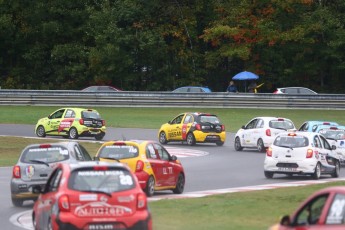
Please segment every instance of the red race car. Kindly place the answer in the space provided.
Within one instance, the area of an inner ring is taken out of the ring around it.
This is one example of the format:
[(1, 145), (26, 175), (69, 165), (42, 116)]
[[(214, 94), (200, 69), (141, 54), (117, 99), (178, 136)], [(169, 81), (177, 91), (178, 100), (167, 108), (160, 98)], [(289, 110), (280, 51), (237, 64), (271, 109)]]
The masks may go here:
[(148, 209), (146, 195), (142, 190), (136, 178), (127, 166), (120, 163), (92, 162), (84, 162), (75, 164), (59, 164), (51, 174), (44, 189), (39, 186), (33, 188), (33, 193), (41, 193), (34, 205), (32, 217), (33, 223), (35, 229), (85, 229), (89, 230), (96, 229), (137, 230), (152, 230), (152, 224), (151, 215)]
[(316, 192), (304, 201), (300, 207), (290, 216), (287, 215), (282, 218), (279, 224), (277, 224), (271, 227), (270, 230), (341, 230), (345, 229), (344, 221), (345, 217), (345, 186), (340, 186), (336, 187), (330, 187), (320, 190)]

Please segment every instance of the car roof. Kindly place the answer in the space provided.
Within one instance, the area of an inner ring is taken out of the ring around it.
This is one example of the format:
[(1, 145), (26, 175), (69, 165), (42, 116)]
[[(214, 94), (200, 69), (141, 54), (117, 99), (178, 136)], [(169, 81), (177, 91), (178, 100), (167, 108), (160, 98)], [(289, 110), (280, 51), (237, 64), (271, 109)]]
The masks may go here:
[(320, 135), (320, 134), (315, 132), (299, 131), (290, 131), (292, 132), (286, 131), (288, 132), (282, 132), (276, 135), (279, 136), (285, 136), (291, 134), (295, 134), (297, 136), (304, 136), (309, 137), (307, 138), (314, 137), (316, 135)]
[(178, 88), (177, 88), (171, 92), (174, 92), (180, 90), (178, 89), (189, 88), (198, 88), (202, 89), (206, 92), (212, 92), (211, 89), (206, 86), (183, 86)]
[[(98, 88), (106, 88), (110, 89), (109, 88), (113, 90), (114, 91), (121, 91), (121, 90), (113, 86), (107, 85), (94, 85), (87, 87), (81, 90), (81, 91), (92, 92), (111, 92), (107, 90), (98, 90)], [(96, 90), (93, 90), (94, 89)]]
[(67, 147), (73, 145), (79, 144), (78, 142), (74, 141), (63, 141), (59, 142), (55, 142), (43, 143), (35, 144), (31, 144), (25, 147), (28, 148), (39, 148), (43, 146), (50, 146), (48, 145), (55, 146), (63, 146)]
[(272, 120), (281, 119), (287, 120), (291, 121), (291, 119), (283, 117), (274, 117), (266, 116), (262, 116), (260, 117), (256, 117), (251, 119), (251, 120), (256, 119)]
[(277, 88), (277, 90), (292, 89), (304, 89), (316, 94), (318, 94), (316, 92), (309, 88), (303, 87), (280, 87), (282, 88)]

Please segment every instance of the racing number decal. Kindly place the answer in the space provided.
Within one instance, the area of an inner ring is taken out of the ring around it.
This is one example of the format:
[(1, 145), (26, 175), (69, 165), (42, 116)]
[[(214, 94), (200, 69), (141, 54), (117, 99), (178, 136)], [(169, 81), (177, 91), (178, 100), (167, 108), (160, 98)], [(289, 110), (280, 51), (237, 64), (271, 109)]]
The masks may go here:
[(173, 174), (173, 167), (163, 167), (163, 174)]

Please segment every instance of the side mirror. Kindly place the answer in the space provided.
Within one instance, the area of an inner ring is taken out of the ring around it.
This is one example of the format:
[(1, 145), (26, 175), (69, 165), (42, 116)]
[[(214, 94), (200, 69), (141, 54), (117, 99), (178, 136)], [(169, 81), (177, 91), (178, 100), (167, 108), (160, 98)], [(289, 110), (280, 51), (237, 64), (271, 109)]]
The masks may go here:
[(34, 194), (38, 194), (43, 193), (43, 189), (40, 187), (42, 186), (36, 185), (32, 187), (32, 193)]
[(170, 121), (168, 121), (168, 124), (172, 124), (172, 122)]
[(94, 156), (93, 159), (95, 161), (99, 161), (101, 159), (97, 156)]
[(290, 218), (288, 215), (286, 215), (282, 217), (280, 221), (280, 225), (285, 226), (290, 226), (291, 223)]
[(241, 128), (244, 129), (245, 129), (245, 126), (243, 124)]
[(178, 158), (174, 155), (172, 155), (170, 159), (172, 160), (170, 161), (176, 161), (177, 159)]
[(332, 145), (332, 150), (336, 150), (336, 146), (334, 145)]

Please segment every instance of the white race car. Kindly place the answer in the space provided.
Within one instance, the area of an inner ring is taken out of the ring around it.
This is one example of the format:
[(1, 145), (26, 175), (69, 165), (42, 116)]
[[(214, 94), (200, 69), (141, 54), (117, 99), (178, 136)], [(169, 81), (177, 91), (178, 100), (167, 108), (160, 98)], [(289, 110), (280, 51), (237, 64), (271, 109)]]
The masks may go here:
[(235, 136), (234, 147), (236, 151), (240, 151), (244, 148), (257, 148), (261, 152), (265, 152), (266, 148), (272, 143), (276, 135), (282, 132), (290, 131), (296, 130), (295, 126), (291, 120), (286, 118), (270, 117), (256, 117), (249, 121), (246, 125), (242, 126), (242, 128), (238, 130)]
[(322, 125), (317, 128), (316, 132), (320, 133), (321, 134), (327, 139), (330, 144), (330, 145), (334, 145), (336, 146), (336, 150), (335, 151), (339, 158), (341, 164), (345, 164), (345, 126), (327, 126)]
[(302, 174), (311, 175), (315, 179), (319, 179), (322, 174), (329, 174), (333, 177), (339, 177), (340, 167), (340, 163), (336, 153), (335, 152), (336, 147), (330, 145), (326, 138), (321, 134), (313, 132), (302, 132), (299, 131), (295, 132), (287, 132), (277, 135), (272, 145), (267, 149), (264, 164), (264, 173), (267, 178), (272, 178), (276, 174), (288, 174), (286, 175)]

